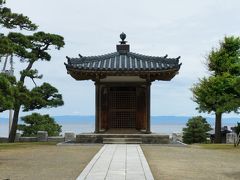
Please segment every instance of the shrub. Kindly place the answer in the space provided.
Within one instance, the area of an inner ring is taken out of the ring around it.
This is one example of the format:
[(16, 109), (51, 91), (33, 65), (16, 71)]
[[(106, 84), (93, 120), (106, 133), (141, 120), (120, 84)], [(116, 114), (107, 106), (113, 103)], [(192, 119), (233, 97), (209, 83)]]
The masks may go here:
[(207, 132), (211, 130), (212, 129), (210, 125), (206, 120), (206, 119), (201, 116), (197, 116), (189, 119), (186, 125), (188, 127), (184, 128), (183, 129), (183, 142), (189, 144), (195, 143), (199, 143), (206, 142), (207, 134)]
[(53, 118), (48, 115), (42, 115), (38, 113), (33, 113), (33, 114), (25, 116), (21, 118), (24, 122), (25, 124), (18, 125), (18, 130), (23, 131), (22, 137), (23, 136), (36, 136), (38, 131), (47, 131), (49, 136), (58, 136), (61, 131), (62, 131), (61, 128), (62, 126), (57, 124)]

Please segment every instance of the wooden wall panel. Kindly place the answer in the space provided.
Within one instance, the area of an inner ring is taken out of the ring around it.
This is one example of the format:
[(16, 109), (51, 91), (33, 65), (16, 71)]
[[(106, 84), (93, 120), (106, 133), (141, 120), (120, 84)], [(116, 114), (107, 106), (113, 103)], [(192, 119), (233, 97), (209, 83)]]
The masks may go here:
[[(148, 85), (142, 84), (121, 84), (121, 86), (117, 84), (110, 84), (105, 83), (107, 84), (101, 84), (99, 90), (99, 104), (99, 122), (100, 130), (108, 130), (109, 127), (110, 129), (111, 123), (111, 117), (110, 92), (110, 88), (115, 88), (124, 87), (135, 88), (136, 90), (136, 100), (137, 106), (135, 112), (136, 110), (136, 123), (135, 125), (137, 130), (147, 130), (148, 126), (148, 107), (146, 106), (150, 105), (148, 101), (149, 101), (147, 96), (149, 96), (148, 89)], [(128, 107), (126, 104), (126, 108)]]
[(146, 88), (144, 87), (137, 87), (137, 122), (136, 129), (140, 130), (142, 129), (146, 129), (147, 125), (146, 107)]
[(103, 86), (101, 86), (100, 101), (100, 117), (101, 115), (100, 120), (101, 122), (100, 123), (101, 129), (103, 129), (107, 130), (108, 128), (108, 88)]

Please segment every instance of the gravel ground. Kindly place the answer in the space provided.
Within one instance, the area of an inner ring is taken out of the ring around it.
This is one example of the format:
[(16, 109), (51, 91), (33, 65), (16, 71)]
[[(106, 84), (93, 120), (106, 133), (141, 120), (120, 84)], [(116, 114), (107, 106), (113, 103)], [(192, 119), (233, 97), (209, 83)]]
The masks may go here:
[(24, 146), (18, 145), (3, 147), (0, 143), (0, 180), (8, 179), (11, 180), (65, 180), (77, 179), (76, 178), (96, 153), (101, 147), (101, 145), (92, 145), (70, 146), (42, 145), (31, 144)]
[(143, 145), (142, 148), (153, 174), (155, 179), (168, 180), (201, 180), (225, 180), (240, 179), (240, 148), (236, 149), (208, 149), (197, 146), (185, 147), (171, 147), (163, 146)]

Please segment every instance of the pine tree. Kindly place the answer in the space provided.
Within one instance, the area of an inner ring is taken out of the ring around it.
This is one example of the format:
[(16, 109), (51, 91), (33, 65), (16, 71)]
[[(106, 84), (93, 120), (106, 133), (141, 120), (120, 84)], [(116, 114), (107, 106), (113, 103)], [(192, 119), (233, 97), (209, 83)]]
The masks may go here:
[(206, 120), (206, 119), (200, 116), (196, 116), (198, 117), (193, 117), (189, 119), (186, 125), (188, 127), (184, 128), (183, 129), (183, 142), (188, 144), (197, 143), (201, 143), (206, 142), (207, 134), (207, 132), (211, 130), (212, 129), (210, 125)]
[(55, 120), (48, 115), (41, 115), (38, 113), (33, 113), (33, 114), (25, 116), (21, 118), (22, 120), (25, 124), (18, 125), (18, 130), (22, 131), (22, 136), (36, 136), (38, 131), (47, 131), (49, 136), (59, 136), (59, 134), (61, 131), (61, 126), (56, 123)]
[[(26, 63), (26, 68), (20, 71), (20, 77), (14, 85), (15, 90), (12, 95), (10, 91), (6, 91), (5, 86), (12, 84), (6, 81), (1, 81), (6, 84), (0, 87), (0, 91), (7, 93), (11, 98), (5, 103), (4, 107), (0, 105), (0, 109), (6, 110), (7, 106), (13, 108), (14, 110), (13, 120), (11, 130), (9, 136), (9, 142), (14, 142), (16, 133), (20, 110), (22, 106), (25, 111), (30, 111), (35, 109), (39, 109), (49, 107), (55, 107), (63, 105), (62, 95), (58, 93), (58, 90), (49, 84), (45, 83), (38, 87), (34, 79), (38, 79), (42, 78), (42, 75), (39, 75), (38, 70), (33, 68), (33, 65), (38, 61), (51, 61), (51, 56), (48, 52), (52, 46), (58, 50), (64, 46), (64, 38), (59, 35), (42, 32), (36, 32), (31, 35), (25, 35), (21, 33), (17, 32), (10, 32), (6, 35), (2, 33), (0, 35), (0, 57), (11, 55), (19, 58), (21, 63)], [(36, 31), (38, 27), (26, 16), (22, 14), (13, 13), (11, 9), (7, 8), (4, 0), (0, 0), (0, 25), (4, 28), (9, 30), (17, 28), (21, 30)], [(25, 86), (26, 77), (32, 80), (36, 87), (37, 88), (29, 89)], [(0, 99), (4, 97), (0, 93)]]

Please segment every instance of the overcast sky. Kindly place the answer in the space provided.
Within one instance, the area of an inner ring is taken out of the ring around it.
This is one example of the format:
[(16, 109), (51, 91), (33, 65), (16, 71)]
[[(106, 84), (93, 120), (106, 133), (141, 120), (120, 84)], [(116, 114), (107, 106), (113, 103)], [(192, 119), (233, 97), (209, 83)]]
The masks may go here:
[[(240, 0), (210, 0), (203, 0), (199, 1), (189, 0), (170, 0), (166, 1), (160, 0), (60, 0), (7, 0), (7, 5), (15, 12), (22, 13), (30, 18), (34, 22), (39, 25), (39, 31), (43, 31), (62, 35), (65, 39), (66, 46), (60, 51), (52, 50), (52, 62), (39, 62), (36, 66), (44, 76), (43, 80), (36, 81), (39, 85), (44, 81), (49, 82), (59, 89), (63, 96), (65, 103), (63, 107), (44, 110), (40, 112), (55, 115), (94, 115), (95, 109), (95, 92), (93, 81), (76, 81), (67, 74), (64, 64), (66, 60), (65, 56), (73, 57), (77, 57), (80, 52), (83, 56), (99, 55), (116, 51), (115, 47), (119, 40), (119, 34), (125, 31), (132, 52), (135, 52), (148, 55), (163, 56), (167, 53), (169, 57), (174, 57), (181, 56), (180, 60), (183, 64), (178, 75), (171, 82), (156, 81), (152, 83), (151, 96), (151, 115), (195, 115), (199, 113), (195, 110), (196, 104), (191, 100), (192, 94), (190, 89), (194, 83), (198, 82), (198, 79), (208, 75), (204, 62), (206, 56), (213, 47), (217, 47), (219, 40), (222, 40), (225, 35), (234, 35), (239, 36), (240, 26), (240, 18), (239, 14)], [(27, 65), (15, 61), (15, 75), (17, 75), (19, 70)], [(28, 86), (32, 86), (32, 82), (28, 82)]]

